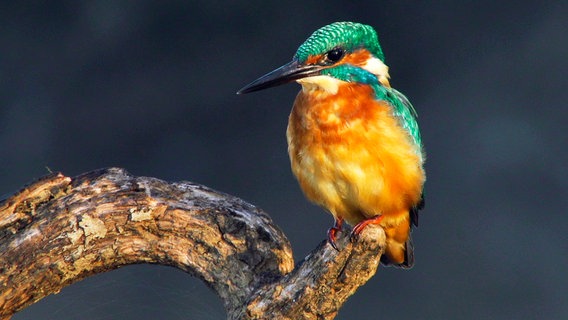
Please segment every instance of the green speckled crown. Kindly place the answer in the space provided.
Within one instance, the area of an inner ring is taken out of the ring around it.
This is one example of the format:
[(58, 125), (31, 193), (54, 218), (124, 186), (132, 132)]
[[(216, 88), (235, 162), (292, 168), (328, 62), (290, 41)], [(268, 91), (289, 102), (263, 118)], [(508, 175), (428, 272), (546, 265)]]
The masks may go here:
[(377, 37), (375, 30), (370, 26), (358, 23), (348, 22), (336, 22), (321, 28), (315, 31), (298, 49), (295, 56), (300, 62), (305, 62), (310, 55), (316, 55), (324, 53), (340, 45), (347, 50), (352, 51), (363, 46), (376, 57), (384, 62), (384, 56)]

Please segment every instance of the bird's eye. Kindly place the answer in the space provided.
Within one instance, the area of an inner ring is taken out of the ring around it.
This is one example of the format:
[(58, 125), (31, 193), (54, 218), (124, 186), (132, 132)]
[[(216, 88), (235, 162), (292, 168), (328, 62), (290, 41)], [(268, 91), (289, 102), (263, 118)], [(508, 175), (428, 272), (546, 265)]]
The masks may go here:
[(325, 62), (330, 63), (335, 63), (339, 61), (344, 55), (344, 51), (343, 49), (338, 47), (333, 49), (328, 52), (327, 53), (325, 57)]

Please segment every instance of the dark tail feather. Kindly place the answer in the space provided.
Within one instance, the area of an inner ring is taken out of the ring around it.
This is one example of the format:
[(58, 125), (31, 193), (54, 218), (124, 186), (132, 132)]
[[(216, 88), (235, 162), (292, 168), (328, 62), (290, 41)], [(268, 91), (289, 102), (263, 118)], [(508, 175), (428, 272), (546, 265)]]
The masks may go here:
[(424, 193), (423, 195), (422, 193), (421, 198), (417, 205), (410, 209), (410, 217), (411, 225), (417, 226), (418, 228), (419, 218), (419, 211), (423, 209), (424, 209), (425, 205)]
[(414, 264), (413, 242), (412, 241), (410, 234), (409, 237), (405, 244), (405, 259), (403, 263), (398, 264), (394, 263), (384, 254), (381, 257), (381, 263), (386, 266), (393, 266), (405, 269), (411, 269)]
[(410, 235), (410, 233), (407, 242), (406, 240), (405, 247), (406, 247), (405, 254), (405, 260), (399, 267), (407, 269), (411, 269), (414, 264), (414, 249), (412, 239)]

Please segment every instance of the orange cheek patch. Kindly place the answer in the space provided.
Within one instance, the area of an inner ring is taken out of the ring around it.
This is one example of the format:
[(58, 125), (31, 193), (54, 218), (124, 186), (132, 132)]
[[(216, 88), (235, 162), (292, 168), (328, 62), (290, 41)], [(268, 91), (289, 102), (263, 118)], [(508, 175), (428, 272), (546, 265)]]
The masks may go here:
[(341, 61), (342, 64), (349, 64), (357, 66), (361, 66), (365, 64), (371, 57), (371, 55), (367, 50), (361, 49), (346, 55)]

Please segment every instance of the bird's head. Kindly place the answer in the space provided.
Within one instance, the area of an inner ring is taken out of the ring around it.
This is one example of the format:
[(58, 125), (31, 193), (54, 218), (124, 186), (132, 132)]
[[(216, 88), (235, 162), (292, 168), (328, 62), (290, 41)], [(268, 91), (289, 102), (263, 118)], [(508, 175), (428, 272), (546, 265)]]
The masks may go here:
[(277, 69), (259, 78), (238, 91), (238, 94), (248, 93), (295, 81), (301, 84), (305, 90), (324, 90), (334, 95), (342, 82), (347, 82), (369, 84), (377, 84), (377, 80), (382, 85), (389, 86), (388, 79), (388, 68), (384, 63), (384, 56), (380, 46), (376, 32), (371, 26), (350, 22), (336, 22), (316, 30), (299, 48), (291, 61)]

